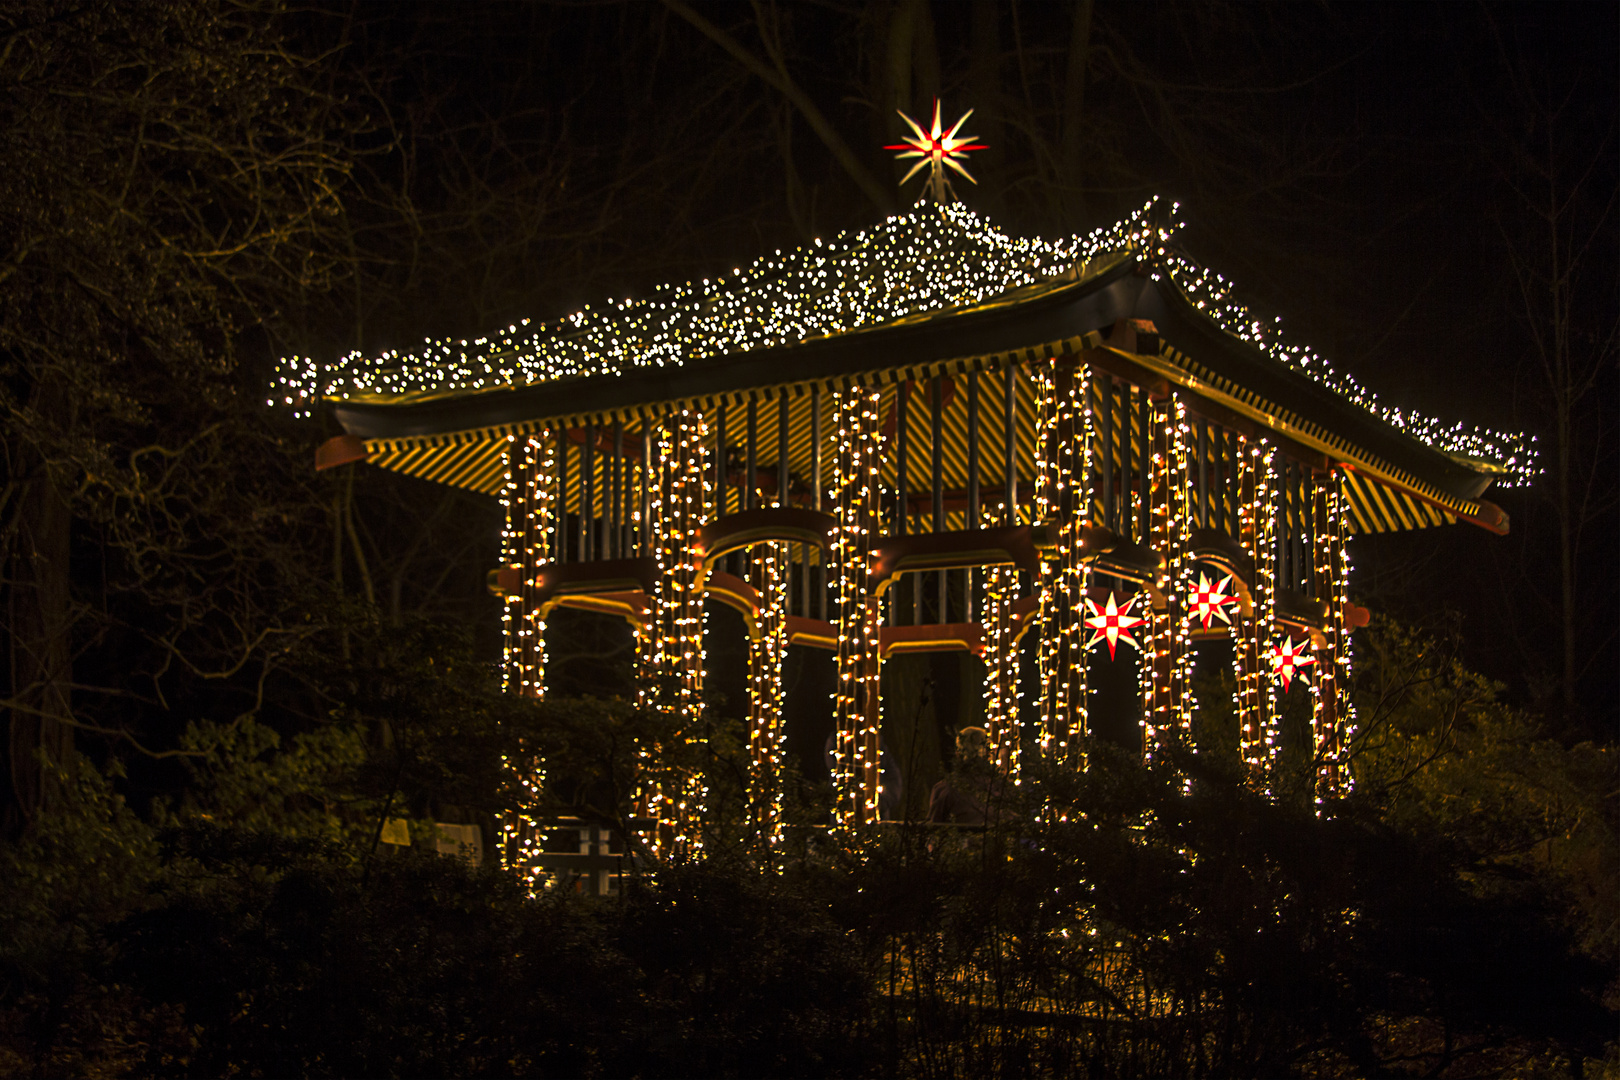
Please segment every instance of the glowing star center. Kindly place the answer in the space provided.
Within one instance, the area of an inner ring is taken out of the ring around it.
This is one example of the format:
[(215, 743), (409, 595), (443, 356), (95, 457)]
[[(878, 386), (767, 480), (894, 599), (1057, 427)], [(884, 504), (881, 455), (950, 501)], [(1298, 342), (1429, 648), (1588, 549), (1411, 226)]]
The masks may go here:
[(896, 151), (898, 160), (918, 159), (900, 182), (902, 186), (925, 167), (930, 168), (929, 179), (923, 195), (932, 194), (937, 202), (944, 203), (955, 199), (945, 171), (947, 167), (976, 184), (976, 180), (961, 163), (968, 152), (988, 148), (983, 144), (976, 144), (972, 135), (957, 136), (960, 130), (974, 110), (964, 113), (948, 131), (944, 130), (941, 119), (940, 102), (935, 98), (931, 128), (926, 131), (902, 111), (896, 110), (913, 134), (904, 137), (901, 144), (887, 145), (885, 149)]
[(1226, 606), (1237, 603), (1237, 597), (1226, 591), (1232, 584), (1232, 576), (1228, 575), (1217, 583), (1212, 584), (1204, 573), (1200, 573), (1197, 587), (1189, 596), (1189, 609), (1193, 618), (1201, 621), (1203, 630), (1209, 629), (1212, 617), (1217, 617), (1224, 623), (1231, 625), (1231, 618), (1225, 610)]
[(1087, 596), (1086, 606), (1089, 613), (1083, 622), (1093, 634), (1086, 644), (1087, 649), (1106, 639), (1109, 648), (1110, 660), (1114, 660), (1118, 642), (1123, 641), (1139, 651), (1141, 647), (1129, 631), (1146, 622), (1145, 618), (1134, 615), (1132, 609), (1137, 599), (1136, 595), (1131, 597), (1122, 608), (1118, 606), (1115, 595), (1110, 591), (1104, 608), (1099, 609), (1095, 601)]
[(1297, 677), (1303, 682), (1308, 684), (1309, 680), (1302, 668), (1316, 663), (1315, 657), (1308, 652), (1308, 643), (1285, 639), (1272, 647), (1268, 658), (1274, 674), (1281, 679), (1285, 691), (1290, 689), (1293, 678)]

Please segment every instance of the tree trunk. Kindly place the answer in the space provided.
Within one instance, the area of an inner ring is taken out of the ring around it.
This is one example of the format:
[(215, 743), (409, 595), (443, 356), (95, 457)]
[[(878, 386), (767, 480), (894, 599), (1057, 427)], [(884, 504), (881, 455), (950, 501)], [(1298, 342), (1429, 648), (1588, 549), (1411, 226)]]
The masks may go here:
[[(966, 132), (975, 133), (988, 148), (974, 155), (978, 166), (972, 170), (981, 181), (981, 186), (975, 193), (975, 200), (993, 215), (1004, 210), (1005, 204), (1000, 176), (1007, 151), (1005, 129), (1002, 122), (1004, 104), (1002, 89), (1002, 48), (1000, 38), (999, 8), (992, 0), (974, 0), (971, 12), (972, 35), (969, 79), (974, 99), (960, 104), (975, 110)], [(953, 113), (962, 111), (953, 106)]]
[[(915, 29), (915, 9), (913, 3), (903, 2), (894, 6), (888, 28), (886, 59), (883, 74), (884, 106), (881, 119), (890, 142), (896, 141), (907, 132), (897, 113), (902, 111), (914, 116), (917, 105), (911, 100), (912, 78), (912, 63)], [(896, 178), (903, 173), (899, 164), (890, 165), (896, 172)]]
[[(55, 770), (71, 767), (74, 742), (70, 720), (72, 675), (70, 567), (71, 511), (67, 498), (43, 461), (29, 446), (16, 449), (29, 468), (18, 505), (8, 593), (8, 636), (12, 705), (7, 711), (6, 751), (10, 789), (0, 826), (8, 837), (17, 835), (42, 811), (51, 807), (60, 796)], [(35, 392), (33, 405), (38, 412), (47, 414), (60, 408), (60, 389), (52, 384)]]
[(1559, 226), (1565, 218), (1557, 186), (1556, 154), (1549, 122), (1547, 159), (1548, 199), (1546, 216), (1549, 258), (1549, 308), (1552, 361), (1551, 376), (1556, 428), (1556, 507), (1559, 526), (1561, 639), (1562, 646), (1561, 697), (1566, 719), (1575, 712), (1577, 665), (1576, 615), (1575, 516), (1571, 487), (1573, 426), (1571, 413), (1580, 394), (1572, 368), (1569, 335), (1569, 315), (1565, 285), (1573, 267), (1562, 246)]
[(926, 110), (931, 119), (933, 101), (939, 95), (941, 87), (940, 62), (929, 0), (907, 0), (913, 8), (914, 48), (912, 68), (914, 92), (913, 96), (919, 110)]
[[(887, 33), (883, 86), (884, 114), (882, 118), (889, 138), (895, 141), (909, 133), (897, 113), (904, 112), (926, 129), (931, 124), (933, 101), (939, 90), (939, 62), (930, 7), (927, 0), (901, 0), (893, 6)], [(911, 168), (913, 161), (895, 161), (891, 165), (896, 180)]]
[(1571, 487), (1573, 426), (1572, 421), (1573, 402), (1569, 384), (1567, 359), (1558, 364), (1562, 378), (1555, 391), (1557, 445), (1555, 459), (1557, 492), (1556, 504), (1559, 526), (1562, 658), (1561, 677), (1561, 696), (1566, 718), (1575, 712), (1578, 660), (1575, 551), (1576, 543), (1576, 514)]
[(1058, 180), (1067, 228), (1078, 229), (1083, 225), (1086, 211), (1082, 180), (1083, 162), (1083, 129), (1086, 82), (1089, 74), (1090, 48), (1093, 0), (1076, 0), (1073, 7), (1070, 44), (1065, 75), (1064, 109), (1062, 121), (1061, 175)]

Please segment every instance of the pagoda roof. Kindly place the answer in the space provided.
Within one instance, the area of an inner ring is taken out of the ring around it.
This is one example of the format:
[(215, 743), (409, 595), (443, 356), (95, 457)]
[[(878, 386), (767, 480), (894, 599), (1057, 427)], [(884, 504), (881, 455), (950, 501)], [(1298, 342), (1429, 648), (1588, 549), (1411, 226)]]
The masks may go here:
[(619, 422), (632, 429), (675, 408), (712, 408), (722, 402), (792, 397), (796, 446), (809, 438), (807, 392), (991, 370), (1028, 359), (1079, 354), (1134, 381), (1175, 385), (1200, 413), (1229, 426), (1268, 434), (1297, 455), (1350, 466), (1352, 518), (1358, 532), (1419, 527), (1460, 519), (1505, 532), (1506, 516), (1479, 497), (1492, 482), (1522, 483), (1533, 471), (1533, 452), (1521, 436), (1449, 426), (1381, 406), (1374, 396), (1231, 301), (1229, 284), (1176, 249), (1173, 210), (1151, 203), (1111, 229), (1058, 241), (1013, 239), (959, 206), (922, 206), (873, 228), (764, 258), (726, 278), (666, 287), (644, 300), (619, 300), (543, 325), (524, 324), (472, 341), (431, 341), (414, 353), (348, 357), (325, 369), (299, 358), (285, 362), (278, 390), (284, 403), (304, 410), (324, 398), (347, 433), (365, 440), (369, 459), (381, 466), (494, 494), (504, 474), (499, 458), (509, 437), (546, 427)]

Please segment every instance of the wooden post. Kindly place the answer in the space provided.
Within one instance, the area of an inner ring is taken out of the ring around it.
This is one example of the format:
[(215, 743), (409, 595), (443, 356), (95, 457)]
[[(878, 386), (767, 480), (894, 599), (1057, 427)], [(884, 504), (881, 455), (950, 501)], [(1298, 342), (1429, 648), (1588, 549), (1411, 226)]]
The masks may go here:
[(751, 628), (749, 647), (749, 755), (750, 765), (748, 800), (757, 842), (767, 853), (779, 848), (782, 835), (781, 807), (782, 789), (781, 770), (785, 731), (782, 721), (782, 670), (787, 648), (787, 618), (791, 584), (791, 557), (787, 542), (761, 544), (752, 561), (752, 584), (760, 598), (760, 611)]
[(729, 482), (728, 471), (730, 467), (727, 444), (729, 436), (728, 426), (729, 410), (727, 403), (723, 397), (718, 408), (715, 467), (715, 479), (716, 517), (723, 517), (730, 513), (729, 504)]
[[(818, 511), (823, 510), (824, 492), (823, 488), (822, 395), (822, 386), (818, 383), (811, 388), (811, 468), (812, 508)], [(806, 616), (826, 619), (826, 601), (827, 585), (826, 574), (827, 560), (822, 560), (823, 580), (816, 594), (817, 600), (813, 606), (809, 599), (810, 563), (809, 549), (807, 545), (804, 566), (807, 587)]]
[(976, 369), (969, 375), (967, 405), (967, 494), (968, 504), (965, 522), (965, 528), (977, 528), (981, 526), (980, 513), (979, 438), (979, 410), (980, 372)]
[[(970, 529), (981, 527), (980, 490), (979, 463), (979, 408), (980, 372), (976, 369), (970, 372), (968, 385), (967, 452), (967, 507), (963, 527)], [(973, 622), (978, 614), (975, 605), (975, 577), (981, 572), (973, 568), (964, 570), (964, 620)]]
[(1269, 792), (1270, 770), (1278, 747), (1276, 725), (1277, 714), (1275, 688), (1270, 669), (1270, 651), (1276, 640), (1275, 606), (1276, 594), (1277, 513), (1275, 465), (1276, 451), (1263, 440), (1240, 443), (1239, 475), (1242, 507), (1240, 517), (1243, 546), (1255, 565), (1251, 615), (1234, 621), (1239, 696), (1240, 748), (1253, 784)]
[(880, 695), (879, 603), (868, 591), (868, 563), (871, 540), (881, 528), (882, 437), (879, 417), (880, 393), (856, 386), (837, 396), (836, 520), (832, 565), (838, 581), (838, 633), (834, 786), (837, 796), (834, 819), (843, 830), (875, 821), (878, 815)]
[(503, 566), (517, 567), (517, 589), (506, 593), (503, 620), (506, 629), (504, 685), (523, 696), (540, 698), (544, 691), (544, 626), (536, 601), (539, 572), (553, 559), (555, 521), (556, 471), (555, 443), (549, 430), (526, 437), (510, 437), (506, 451), (507, 479), (501, 500), (508, 520), (503, 535)]
[(1350, 705), (1348, 697), (1348, 628), (1346, 624), (1346, 571), (1348, 564), (1345, 549), (1343, 475), (1338, 467), (1328, 473), (1315, 478), (1314, 506), (1315, 514), (1313, 567), (1318, 596), (1328, 608), (1327, 624), (1317, 656), (1313, 704), (1313, 740), (1316, 763), (1315, 803), (1345, 794), (1351, 785), (1345, 760), (1350, 721)]
[(623, 556), (622, 524), (623, 520), (623, 422), (616, 418), (612, 424), (613, 442), (610, 476), (611, 491), (610, 496), (607, 557), (613, 559)]
[(1191, 511), (1195, 497), (1189, 465), (1186, 409), (1172, 394), (1150, 403), (1150, 463), (1151, 467), (1150, 546), (1160, 560), (1149, 588), (1148, 643), (1139, 669), (1143, 704), (1143, 752), (1150, 760), (1173, 742), (1185, 742), (1190, 736), (1190, 642), (1186, 606), (1193, 561), (1188, 550)]
[(1019, 575), (1016, 567), (1000, 565), (988, 569), (984, 603), (985, 721), (990, 747), (990, 761), (1002, 776), (1016, 780), (1020, 762), (1021, 727), (1018, 691), (1019, 649), (1015, 639), (1014, 606), (1018, 598)]
[(778, 437), (777, 506), (784, 508), (792, 504), (789, 493), (790, 477), (789, 447), (790, 448), (789, 415), (790, 401), (787, 392), (782, 390), (778, 400)]
[(596, 426), (590, 422), (583, 427), (584, 437), (581, 461), (580, 516), (581, 546), (581, 561), (593, 561), (597, 559), (596, 542), (597, 529), (595, 520), (596, 504), (596, 478), (595, 455), (597, 436)]
[[(506, 592), (503, 612), (504, 638), (503, 689), (537, 699), (545, 694), (545, 624), (537, 603), (538, 576), (564, 538), (557, 530), (557, 441), (549, 430), (543, 430), (525, 438), (509, 437), (506, 452), (506, 482), (501, 499), (506, 511), (506, 527), (503, 533), (503, 568), (517, 567), (517, 588)], [(541, 837), (527, 798), (502, 817), (500, 854), (503, 866), (532, 876), (535, 857), (541, 852)], [(520, 790), (530, 798), (539, 796), (538, 764), (531, 751), (503, 760)]]
[[(937, 375), (931, 379), (931, 507), (932, 533), (944, 532), (943, 439), (943, 378)], [(942, 624), (948, 621), (947, 603), (948, 599), (948, 585), (946, 571), (940, 570), (935, 572), (937, 587), (937, 601), (936, 622)]]
[[(642, 628), (639, 656), (639, 705), (674, 718), (673, 739), (692, 739), (701, 716), (704, 679), (702, 617), (704, 561), (696, 546), (706, 512), (704, 475), (707, 429), (701, 416), (684, 410), (664, 420), (655, 430), (649, 529), (653, 557), (658, 561), (658, 578), (651, 613)], [(657, 822), (652, 844), (655, 854), (695, 849), (702, 844), (698, 834), (704, 791), (701, 777), (664, 768), (658, 747), (641, 747), (642, 776), (636, 812)]]
[(757, 445), (758, 401), (750, 395), (746, 410), (745, 480), (742, 510), (754, 510), (759, 504), (757, 473)]
[(1015, 406), (1017, 365), (1009, 360), (1004, 372), (1004, 414), (1003, 479), (1005, 510), (1003, 523), (1009, 526), (1017, 524), (1017, 501), (1016, 452), (1017, 444)]
[(1147, 387), (1140, 387), (1138, 391), (1139, 422), (1140, 430), (1138, 441), (1138, 519), (1136, 536), (1138, 542), (1151, 547), (1153, 526), (1153, 507), (1151, 486), (1154, 468), (1153, 461), (1157, 437), (1157, 427), (1154, 416), (1155, 407)]
[(1053, 554), (1041, 561), (1039, 589), (1039, 665), (1042, 695), (1040, 745), (1045, 756), (1080, 764), (1078, 741), (1088, 733), (1087, 693), (1088, 688), (1084, 622), (1089, 566), (1082, 558), (1081, 537), (1089, 502), (1091, 432), (1084, 405), (1089, 369), (1064, 358), (1038, 369), (1039, 421), (1036, 436), (1036, 511), (1038, 519), (1054, 522), (1059, 534)]
[(1115, 439), (1115, 397), (1112, 377), (1106, 373), (1100, 373), (1095, 377), (1097, 402), (1095, 413), (1100, 433), (1103, 526), (1114, 533), (1125, 533), (1121, 526), (1114, 475), (1115, 471), (1116, 446), (1120, 447), (1120, 459), (1128, 464), (1123, 452), (1126, 442)]
[(567, 428), (560, 428), (551, 434), (555, 444), (556, 498), (554, 505), (556, 536), (551, 560), (559, 564), (568, 562), (569, 533), (568, 524), (568, 494), (569, 440)]

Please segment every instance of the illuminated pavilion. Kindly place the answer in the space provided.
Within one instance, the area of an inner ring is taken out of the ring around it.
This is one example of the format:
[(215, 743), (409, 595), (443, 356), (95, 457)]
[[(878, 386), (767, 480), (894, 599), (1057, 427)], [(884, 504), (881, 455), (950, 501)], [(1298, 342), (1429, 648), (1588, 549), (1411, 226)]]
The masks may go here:
[[(1354, 721), (1347, 698), (1348, 634), (1366, 614), (1346, 601), (1348, 536), (1465, 523), (1505, 534), (1507, 516), (1482, 496), (1491, 483), (1525, 480), (1532, 458), (1519, 437), (1443, 425), (1391, 409), (1230, 300), (1227, 283), (1177, 249), (1174, 210), (1155, 201), (1111, 229), (1056, 241), (1012, 239), (963, 206), (924, 204), (871, 228), (765, 257), (724, 277), (667, 286), (642, 299), (609, 300), (547, 324), (512, 325), (479, 340), (429, 341), (417, 352), (285, 363), (276, 400), (304, 411), (324, 400), (348, 433), (321, 448), (321, 467), (358, 461), (497, 497), (507, 510), (503, 563), (490, 577), (505, 602), (505, 679), (511, 693), (546, 693), (546, 620), (561, 606), (614, 615), (635, 628), (643, 704), (693, 722), (704, 706), (703, 604), (714, 600), (741, 610), (748, 624), (751, 781), (764, 834), (779, 837), (783, 661), (790, 645), (830, 651), (836, 662), (836, 824), (853, 828), (878, 816), (881, 670), (898, 653), (963, 649), (984, 661), (983, 708), (995, 763), (1012, 776), (1036, 754), (1076, 761), (1088, 724), (1088, 650), (1139, 649), (1140, 747), (1150, 757), (1189, 731), (1193, 643), (1208, 636), (1231, 639), (1242, 752), (1260, 784), (1278, 744), (1280, 695), (1298, 679), (1309, 685), (1317, 796), (1326, 799), (1349, 782), (1341, 762)], [(636, 811), (656, 821), (655, 848), (694, 843), (702, 778), (645, 783)], [(1020, 638), (1033, 634), (1040, 677), (1020, 683)]]

